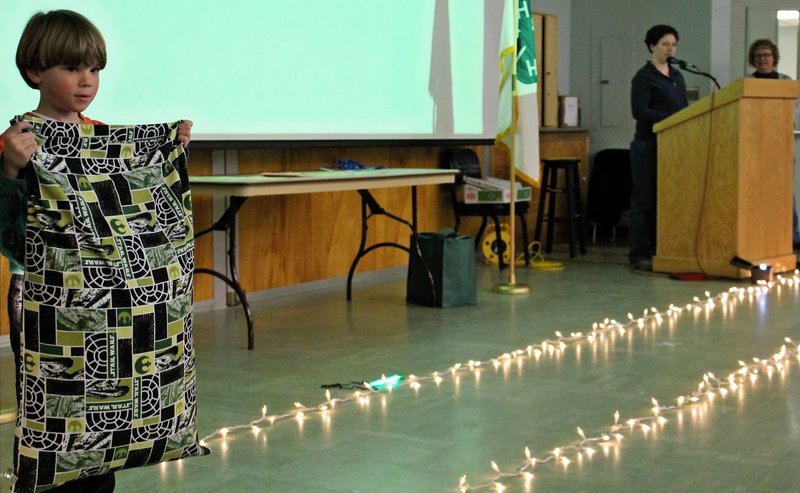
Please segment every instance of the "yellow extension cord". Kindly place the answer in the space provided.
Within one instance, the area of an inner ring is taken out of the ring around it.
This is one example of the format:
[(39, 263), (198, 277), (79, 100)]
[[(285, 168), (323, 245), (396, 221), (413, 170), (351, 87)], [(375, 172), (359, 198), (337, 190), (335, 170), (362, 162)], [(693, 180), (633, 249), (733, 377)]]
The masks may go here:
[[(504, 263), (509, 265), (510, 255), (509, 248), (510, 238), (509, 225), (505, 223), (501, 223), (501, 232), (500, 237), (503, 244), (501, 248), (497, 243), (496, 234), (492, 225), (488, 228), (483, 238), (482, 245), (482, 251), (484, 260), (487, 264), (494, 265), (498, 264), (499, 258), (498, 252), (502, 250)], [(545, 260), (542, 254), (542, 247), (541, 243), (537, 241), (533, 241), (527, 246), (530, 253), (530, 262), (529, 267), (532, 269), (546, 271), (560, 271), (564, 269), (564, 264), (560, 262)], [(525, 268), (524, 253), (517, 256), (516, 261), (516, 266)]]

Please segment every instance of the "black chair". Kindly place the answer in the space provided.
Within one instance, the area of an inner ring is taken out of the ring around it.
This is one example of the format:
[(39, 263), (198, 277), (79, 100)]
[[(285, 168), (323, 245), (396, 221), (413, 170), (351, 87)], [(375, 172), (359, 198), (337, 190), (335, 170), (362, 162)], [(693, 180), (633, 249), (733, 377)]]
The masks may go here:
[[(450, 186), (450, 192), (455, 218), (455, 231), (457, 232), (461, 223), (461, 217), (482, 217), (481, 225), (475, 240), (475, 248), (478, 249), (489, 219), (493, 220), (496, 236), (496, 250), (499, 260), (499, 268), (503, 269), (505, 265), (503, 254), (506, 246), (501, 237), (500, 217), (510, 215), (510, 203), (467, 203), (459, 199), (459, 188), (463, 188), (464, 177), (481, 178), (481, 169), (477, 154), (471, 149), (444, 149), (440, 155), (440, 167), (459, 170), (460, 174), (456, 178), (455, 183)], [(528, 239), (526, 215), (530, 207), (529, 201), (517, 201), (515, 205), (515, 215), (520, 219), (525, 265), (529, 265), (530, 259), (528, 248)]]
[(597, 153), (594, 158), (589, 181), (587, 196), (587, 221), (592, 227), (592, 241), (596, 242), (598, 228), (611, 231), (612, 243), (616, 238), (616, 229), (624, 212), (629, 210), (632, 184), (630, 162), (628, 149), (605, 149)]

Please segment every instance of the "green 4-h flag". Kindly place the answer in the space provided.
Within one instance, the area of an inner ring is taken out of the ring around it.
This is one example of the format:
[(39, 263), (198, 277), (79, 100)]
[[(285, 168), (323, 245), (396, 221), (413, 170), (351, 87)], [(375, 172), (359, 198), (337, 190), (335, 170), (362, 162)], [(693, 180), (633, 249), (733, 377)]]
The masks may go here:
[(505, 147), (510, 153), (513, 148), (514, 154), (511, 158), (516, 170), (516, 176), (526, 184), (538, 186), (540, 178), (538, 108), (537, 99), (537, 88), (538, 76), (536, 68), (536, 56), (532, 14), (530, 0), (505, 0), (499, 57), (500, 80), (499, 89), (498, 130), (496, 144)]

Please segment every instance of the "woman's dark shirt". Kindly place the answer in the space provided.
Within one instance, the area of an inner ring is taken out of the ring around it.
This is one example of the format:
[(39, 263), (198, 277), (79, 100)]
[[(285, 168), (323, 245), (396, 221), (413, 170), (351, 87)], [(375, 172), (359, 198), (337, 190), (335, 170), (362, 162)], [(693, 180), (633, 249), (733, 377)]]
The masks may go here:
[(685, 82), (680, 71), (669, 67), (669, 78), (662, 73), (649, 62), (637, 72), (632, 81), (631, 100), (631, 107), (633, 116), (636, 120), (636, 128), (635, 139), (641, 141), (656, 141), (656, 136), (652, 129), (653, 125), (680, 110), (688, 106)]

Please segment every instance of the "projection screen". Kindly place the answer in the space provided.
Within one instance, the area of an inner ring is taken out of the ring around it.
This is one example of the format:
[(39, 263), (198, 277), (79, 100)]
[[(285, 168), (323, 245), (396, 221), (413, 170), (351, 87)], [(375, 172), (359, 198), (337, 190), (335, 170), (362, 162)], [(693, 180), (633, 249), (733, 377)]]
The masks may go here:
[(36, 108), (39, 93), (27, 87), (15, 68), (14, 57), (19, 37), (28, 18), (35, 12), (63, 8), (79, 11), (97, 25), (107, 41), (108, 64), (101, 74), (101, 89), (86, 115), (110, 123), (141, 123), (188, 118), (194, 121), (194, 140), (226, 141), (455, 140), (492, 140), (496, 131), (498, 65), (496, 60), (503, 0), (247, 0), (225, 1), (197, 0), (84, 0), (80, 1), (28, 0), (5, 3), (0, 21), (1, 115), (5, 118)]

